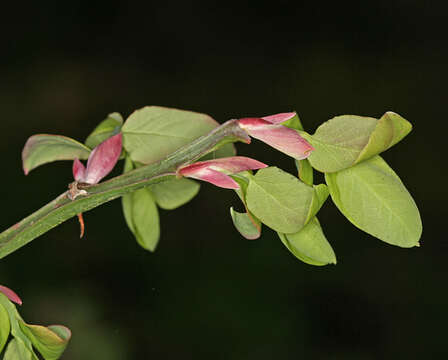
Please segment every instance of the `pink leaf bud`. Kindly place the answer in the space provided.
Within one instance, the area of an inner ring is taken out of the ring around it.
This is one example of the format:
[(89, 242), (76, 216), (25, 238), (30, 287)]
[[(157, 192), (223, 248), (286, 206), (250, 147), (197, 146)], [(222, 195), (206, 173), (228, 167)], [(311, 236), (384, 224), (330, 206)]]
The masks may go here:
[(111, 172), (120, 156), (122, 148), (122, 134), (120, 133), (107, 139), (93, 149), (89, 156), (86, 169), (84, 165), (76, 158), (73, 164), (73, 174), (76, 181), (92, 184), (96, 184), (103, 178)]
[(239, 126), (247, 132), (252, 137), (262, 141), (274, 148), (296, 159), (300, 160), (308, 157), (314, 148), (303, 138), (299, 134), (296, 130), (287, 127), (279, 124), (290, 119), (295, 116), (295, 113), (282, 113), (280, 114), (272, 115), (261, 118), (243, 118), (238, 120)]
[(4, 294), (9, 300), (17, 304), (22, 305), (22, 301), (18, 295), (12, 290), (5, 286), (0, 285), (0, 292)]
[(256, 160), (250, 158), (238, 156), (222, 158), (212, 160), (197, 162), (180, 168), (177, 172), (179, 175), (205, 181), (213, 184), (219, 187), (233, 189), (238, 189), (239, 187), (238, 183), (229, 176), (229, 174), (235, 174), (242, 171), (259, 169), (262, 168), (267, 167), (267, 165)]

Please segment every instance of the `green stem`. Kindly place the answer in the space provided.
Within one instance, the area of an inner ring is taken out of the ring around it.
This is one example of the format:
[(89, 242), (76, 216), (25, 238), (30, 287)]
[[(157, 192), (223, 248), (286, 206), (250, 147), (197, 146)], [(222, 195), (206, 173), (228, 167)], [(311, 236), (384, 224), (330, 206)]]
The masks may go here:
[(179, 149), (162, 160), (139, 168), (96, 185), (81, 187), (88, 193), (73, 200), (68, 199), (68, 191), (64, 192), (52, 201), (0, 234), (0, 258), (3, 258), (59, 224), (80, 213), (85, 212), (102, 204), (120, 197), (129, 192), (137, 190), (151, 184), (163, 181), (166, 177), (173, 174), (181, 166), (191, 163), (225, 143), (238, 141), (249, 142), (248, 135), (240, 128), (235, 120), (230, 120), (207, 134), (197, 139), (188, 145)]

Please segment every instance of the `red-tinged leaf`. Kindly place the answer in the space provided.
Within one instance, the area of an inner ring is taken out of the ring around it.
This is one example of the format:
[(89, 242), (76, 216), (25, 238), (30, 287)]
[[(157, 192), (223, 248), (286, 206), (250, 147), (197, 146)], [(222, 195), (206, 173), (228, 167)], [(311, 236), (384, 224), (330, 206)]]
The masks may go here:
[(72, 172), (73, 170), (73, 176), (76, 181), (84, 182), (86, 169), (85, 168), (85, 167), (78, 158), (76, 158), (73, 163)]
[(0, 292), (4, 294), (9, 300), (17, 304), (22, 305), (22, 301), (18, 295), (12, 290), (5, 286), (0, 285)]
[(91, 184), (96, 184), (103, 178), (110, 173), (110, 172), (114, 167), (120, 156), (122, 148), (122, 134), (120, 133), (113, 136), (104, 141), (94, 149), (89, 157), (86, 170), (84, 182)]
[(314, 149), (306, 140), (301, 137), (297, 131), (278, 124), (273, 124), (266, 120), (258, 118), (244, 118), (239, 120), (239, 125), (252, 137), (262, 141), (274, 148), (296, 159), (301, 160), (307, 158)]
[(262, 119), (267, 121), (273, 124), (279, 124), (284, 122), (296, 116), (296, 113), (294, 112), (289, 112), (285, 113), (281, 113), (273, 115), (262, 117)]

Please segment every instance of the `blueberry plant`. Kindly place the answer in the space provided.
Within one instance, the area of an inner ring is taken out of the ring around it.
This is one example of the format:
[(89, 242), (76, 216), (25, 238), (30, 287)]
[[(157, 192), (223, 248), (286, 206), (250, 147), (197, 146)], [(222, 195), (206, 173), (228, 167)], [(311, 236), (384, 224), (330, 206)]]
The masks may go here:
[[(82, 237), (85, 229), (82, 213), (121, 196), (124, 219), (139, 245), (150, 252), (155, 250), (160, 237), (158, 208), (172, 210), (188, 202), (198, 194), (200, 185), (196, 180), (204, 181), (222, 188), (235, 190), (245, 211), (239, 212), (230, 207), (230, 215), (237, 231), (248, 240), (260, 238), (263, 224), (278, 233), (279, 239), (294, 256), (307, 264), (321, 266), (336, 263), (336, 256), (325, 236), (316, 215), (329, 196), (339, 210), (354, 226), (389, 244), (405, 248), (418, 246), (422, 230), (421, 220), (416, 204), (398, 176), (379, 155), (402, 140), (412, 129), (411, 124), (395, 112), (387, 112), (379, 118), (345, 115), (335, 117), (319, 126), (314, 134), (306, 133), (296, 112), (229, 120), (221, 125), (207, 115), (193, 112), (154, 106), (136, 110), (124, 123), (121, 114), (112, 113), (96, 127), (83, 144), (66, 136), (41, 134), (30, 136), (22, 152), (24, 174), (43, 164), (58, 160), (72, 160), (74, 180), (63, 194), (0, 234), (0, 258), (7, 256), (59, 224), (75, 216), (79, 219)], [(8, 342), (3, 359), (37, 359), (36, 350), (47, 360), (59, 359), (70, 338), (70, 330), (58, 325), (46, 327), (26, 324), (21, 318), (14, 303), (21, 305), (21, 299), (7, 286), (0, 286), (0, 352)], [(290, 174), (281, 169), (244, 156), (237, 156), (233, 142), (251, 143), (251, 138), (258, 139), (291, 157), (297, 166), (297, 174)], [(123, 174), (102, 182), (120, 159), (124, 161)], [(326, 184), (314, 184), (313, 170), (324, 173)], [(86, 167), (80, 160), (87, 160)]]

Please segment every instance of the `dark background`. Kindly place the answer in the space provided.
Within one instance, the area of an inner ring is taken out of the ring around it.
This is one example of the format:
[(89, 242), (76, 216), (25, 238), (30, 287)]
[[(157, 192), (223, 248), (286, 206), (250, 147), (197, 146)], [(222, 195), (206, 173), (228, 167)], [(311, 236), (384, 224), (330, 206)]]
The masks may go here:
[[(221, 122), (231, 118), (296, 110), (310, 133), (322, 122), (338, 114), (354, 114), (378, 117), (388, 110), (397, 112), (414, 124), (414, 132), (383, 156), (399, 174), (420, 208), (424, 226), (421, 248), (403, 249), (390, 246), (352, 227), (329, 201), (318, 216), (338, 257), (338, 266), (313, 267), (297, 261), (267, 227), (258, 241), (246, 241), (233, 229), (228, 207), (240, 205), (235, 193), (203, 184), (201, 194), (190, 203), (173, 212), (161, 211), (162, 239), (154, 255), (138, 247), (122, 218), (120, 201), (114, 201), (85, 214), (86, 236), (80, 240), (78, 223), (73, 218), (0, 261), (0, 283), (15, 289), (25, 301), (20, 311), (27, 322), (42, 324), (63, 323), (71, 328), (74, 336), (62, 359), (347, 359), (442, 358), (446, 353), (447, 257), (448, 247), (442, 224), (446, 216), (446, 89), (448, 54), (445, 33), (447, 8), (434, 2), (381, 0), (357, 3), (284, 1), (237, 3), (146, 2), (144, 6), (119, 2), (60, 2), (18, 3), (2, 9), (0, 28), (0, 81), (2, 178), (1, 193), (1, 228), (6, 228), (60, 194), (73, 179), (69, 161), (46, 165), (23, 176), (20, 154), (27, 137), (35, 133), (63, 134), (81, 140), (110, 112), (119, 110), (126, 118), (132, 111), (146, 105), (160, 105), (205, 112)], [(237, 146), (240, 153), (294, 172), (293, 163), (285, 156), (256, 141), (252, 146)]]

